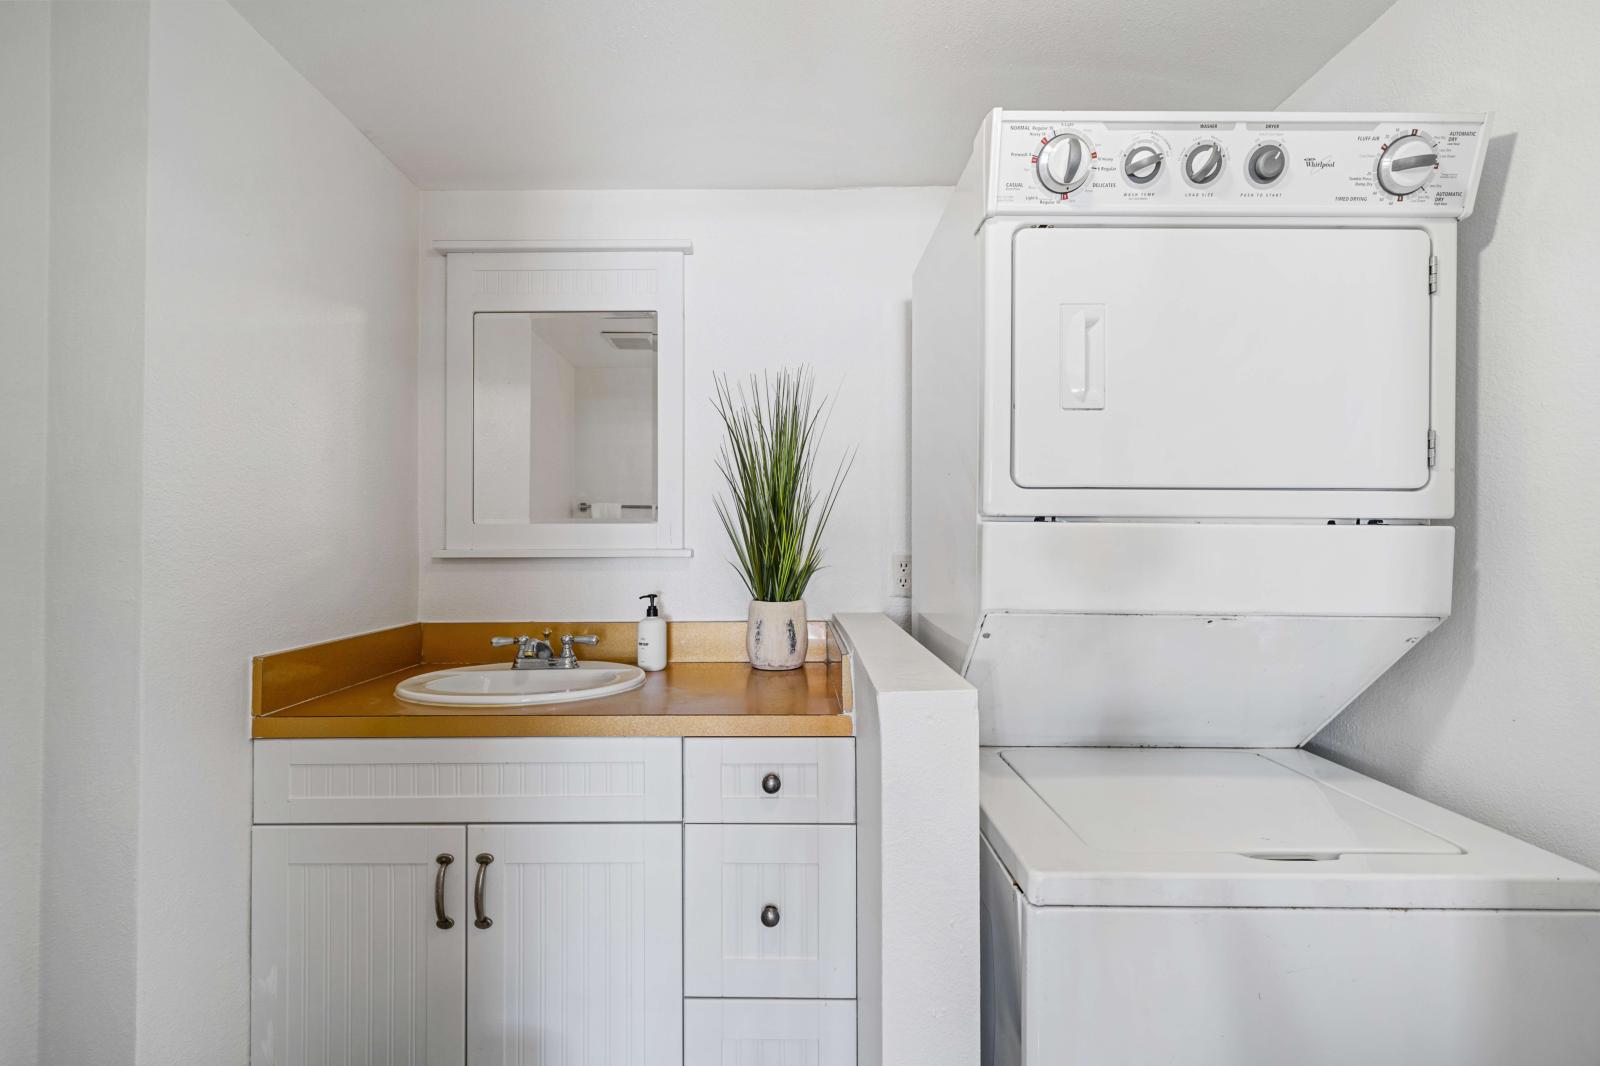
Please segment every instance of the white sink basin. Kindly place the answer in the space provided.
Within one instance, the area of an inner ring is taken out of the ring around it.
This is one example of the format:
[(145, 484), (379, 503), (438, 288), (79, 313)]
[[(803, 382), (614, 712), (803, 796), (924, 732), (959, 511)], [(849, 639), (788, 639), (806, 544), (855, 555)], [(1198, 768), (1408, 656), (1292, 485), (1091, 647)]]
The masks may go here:
[(394, 692), (397, 698), (413, 703), (458, 706), (530, 706), (595, 699), (627, 691), (643, 685), (645, 674), (638, 666), (600, 661), (581, 661), (577, 668), (565, 669), (540, 667), (513, 671), (507, 663), (455, 667), (418, 675), (399, 682)]

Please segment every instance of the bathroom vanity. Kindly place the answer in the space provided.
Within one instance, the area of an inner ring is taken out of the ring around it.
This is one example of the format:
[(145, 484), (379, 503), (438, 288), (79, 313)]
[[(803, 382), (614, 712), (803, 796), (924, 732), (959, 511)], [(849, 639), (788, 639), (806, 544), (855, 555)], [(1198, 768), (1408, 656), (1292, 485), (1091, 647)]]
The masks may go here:
[(534, 738), (262, 741), (256, 745), (252, 968), (256, 1062), (342, 1061), (358, 1044), (381, 1061), (492, 1064), (567, 1062), (669, 1064), (724, 1061), (720, 1049), (730, 1036), (757, 1050), (830, 1066), (855, 1063), (855, 776), (852, 738)]
[[(371, 1062), (444, 1064), (804, 1062), (835, 1066), (857, 1062), (857, 745), (838, 684), (843, 665), (817, 661), (789, 675), (762, 675), (740, 662), (675, 663), (635, 692), (531, 713), (409, 712), (385, 704), (380, 694), (420, 663), (255, 718), (252, 899), (252, 1063)], [(307, 672), (304, 649), (294, 670), (257, 660), (257, 693)], [(481, 720), (526, 734), (473, 736)], [(538, 734), (579, 730), (586, 720), (597, 736)]]

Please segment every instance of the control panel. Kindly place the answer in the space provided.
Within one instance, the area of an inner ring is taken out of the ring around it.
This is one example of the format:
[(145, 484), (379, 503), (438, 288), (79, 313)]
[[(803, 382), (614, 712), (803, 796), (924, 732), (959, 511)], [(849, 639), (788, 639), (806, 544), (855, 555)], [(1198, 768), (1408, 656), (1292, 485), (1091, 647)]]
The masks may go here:
[(995, 212), (1094, 214), (1385, 214), (1464, 217), (1470, 212), (1482, 163), (1487, 115), (1307, 115), (1284, 112), (1243, 115), (995, 112), (990, 118), (989, 210)]

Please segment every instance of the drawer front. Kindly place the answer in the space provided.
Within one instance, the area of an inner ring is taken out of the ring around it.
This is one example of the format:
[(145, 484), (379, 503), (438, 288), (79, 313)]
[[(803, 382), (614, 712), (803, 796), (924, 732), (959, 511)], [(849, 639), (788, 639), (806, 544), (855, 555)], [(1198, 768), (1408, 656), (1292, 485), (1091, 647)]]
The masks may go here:
[(721, 823), (849, 824), (855, 820), (855, 783), (854, 742), (852, 738), (706, 739), (692, 738), (685, 741), (685, 820), (690, 822)]
[(681, 817), (681, 742), (675, 738), (456, 738), (255, 741), (255, 823), (512, 822), (625, 822), (678, 821)]
[(786, 1066), (853, 1066), (856, 1062), (856, 1005), (853, 1001), (753, 1000), (690, 1000), (684, 1004), (685, 1061), (696, 1066), (765, 1066), (770, 1063)]
[(729, 826), (693, 825), (685, 826), (685, 994), (692, 997), (853, 998), (855, 994), (855, 828), (848, 826)]

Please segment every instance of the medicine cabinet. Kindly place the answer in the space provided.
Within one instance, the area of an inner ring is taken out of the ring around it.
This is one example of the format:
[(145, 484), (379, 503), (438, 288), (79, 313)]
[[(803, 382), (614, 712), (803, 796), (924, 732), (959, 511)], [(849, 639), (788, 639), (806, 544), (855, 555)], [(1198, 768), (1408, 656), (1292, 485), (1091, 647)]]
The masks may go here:
[(440, 556), (688, 556), (683, 537), (683, 259), (692, 249), (683, 241), (595, 242), (437, 242), (435, 248), (446, 256), (446, 389), (445, 544)]

